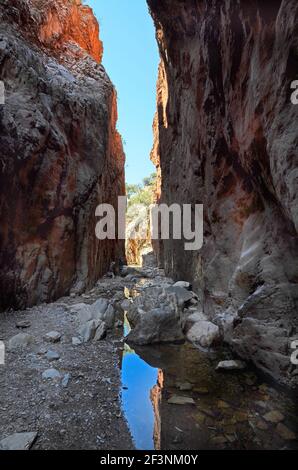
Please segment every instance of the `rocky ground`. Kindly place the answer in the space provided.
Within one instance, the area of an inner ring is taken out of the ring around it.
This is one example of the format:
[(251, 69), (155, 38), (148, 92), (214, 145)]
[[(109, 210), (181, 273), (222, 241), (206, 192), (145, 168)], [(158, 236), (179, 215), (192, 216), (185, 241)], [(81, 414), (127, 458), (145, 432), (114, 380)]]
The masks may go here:
[(239, 448), (246, 439), (249, 448), (281, 448), (295, 445), (297, 439), (291, 401), (266, 385), (246, 368), (246, 364), (223, 352), (219, 328), (215, 324), (208, 322), (201, 312), (199, 303), (189, 284), (166, 278), (162, 270), (149, 266), (142, 268), (125, 268), (122, 277), (105, 277), (89, 292), (79, 296), (73, 295), (51, 304), (42, 305), (22, 311), (12, 311), (1, 314), (0, 338), (6, 345), (5, 365), (0, 367), (0, 448), (59, 449), (133, 449), (134, 445), (121, 405), (121, 383), (120, 374), (123, 344), (123, 320), (125, 311), (133, 328), (127, 340), (147, 363), (160, 370), (158, 383), (152, 385), (151, 398), (156, 422), (154, 432), (156, 447), (179, 449), (221, 447)]
[[(118, 294), (118, 298), (124, 297), (124, 286), (128, 281), (108, 279), (103, 281), (90, 293), (81, 297), (65, 298), (55, 303), (21, 311), (2, 314), (0, 332), (0, 338), (7, 344), (10, 339), (19, 333), (29, 335), (32, 339), (32, 344), (12, 351), (6, 350), (6, 366), (0, 366), (0, 386), (1, 390), (0, 405), (0, 440), (14, 433), (29, 432), (37, 432), (38, 436), (33, 449), (133, 449), (132, 441), (126, 424), (122, 416), (119, 398), (120, 386), (119, 361), (119, 333), (113, 329), (103, 341), (74, 345), (72, 341), (78, 334), (79, 322), (71, 310), (72, 305), (84, 302), (88, 304), (103, 296), (110, 298)], [(61, 339), (54, 343), (48, 342), (44, 335), (55, 330), (61, 335)], [(44, 372), (52, 369), (57, 370), (61, 376), (53, 379), (43, 378)], [(16, 327), (20, 324), (28, 324), (28, 328), (21, 330)]]

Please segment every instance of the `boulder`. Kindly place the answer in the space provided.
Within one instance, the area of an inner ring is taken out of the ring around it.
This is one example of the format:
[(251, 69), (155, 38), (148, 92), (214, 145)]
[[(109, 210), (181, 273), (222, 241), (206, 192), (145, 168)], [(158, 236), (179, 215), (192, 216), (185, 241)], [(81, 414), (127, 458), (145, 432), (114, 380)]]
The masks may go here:
[(90, 305), (82, 303), (71, 307), (73, 308), (71, 309), (72, 313), (77, 315), (78, 320), (82, 325), (92, 320), (93, 320), (93, 313), (91, 310)]
[(23, 349), (33, 345), (34, 341), (34, 340), (33, 336), (23, 333), (19, 333), (21, 334), (16, 335), (9, 340), (8, 345), (8, 349), (11, 351), (18, 349)]
[(169, 294), (173, 294), (176, 296), (178, 304), (180, 307), (184, 307), (187, 303), (193, 299), (194, 295), (193, 293), (182, 287), (172, 286), (169, 287), (165, 289)]
[(101, 318), (105, 323), (107, 328), (109, 329), (113, 328), (115, 321), (115, 317), (116, 313), (114, 307), (110, 304), (107, 309), (103, 316)]
[(204, 348), (208, 348), (212, 346), (212, 344), (220, 339), (220, 334), (218, 326), (208, 321), (202, 320), (193, 324), (193, 325), (187, 333), (187, 339), (191, 342), (199, 345)]
[(90, 306), (90, 310), (91, 310), (93, 317), (91, 318), (101, 320), (106, 312), (109, 306), (109, 301), (106, 299), (102, 298), (98, 300), (95, 303)]
[(20, 451), (29, 450), (38, 436), (37, 432), (26, 432), (22, 433), (16, 433), (5, 438), (0, 441), (0, 450), (15, 451)]
[(94, 339), (98, 325), (98, 322), (94, 321), (96, 320), (93, 320), (89, 321), (79, 329), (79, 334), (82, 339), (82, 340), (85, 344)]
[(107, 299), (99, 299), (94, 303), (90, 305), (86, 304), (78, 304), (72, 307), (72, 312), (77, 315), (79, 321), (82, 326), (94, 320), (97, 321), (104, 321), (109, 329), (114, 326), (115, 318), (115, 310), (113, 306), (109, 302)]
[(183, 281), (179, 281), (177, 282), (172, 286), (175, 287), (179, 287), (183, 288), (187, 290), (191, 290), (192, 288), (191, 284), (189, 282)]
[(138, 297), (137, 297), (127, 313), (127, 318), (130, 323), (132, 330), (127, 337), (127, 341), (133, 344), (146, 345), (146, 344), (175, 342), (184, 340), (181, 323), (181, 318), (182, 310), (178, 304), (176, 296), (167, 292), (167, 290), (159, 288), (148, 288)]

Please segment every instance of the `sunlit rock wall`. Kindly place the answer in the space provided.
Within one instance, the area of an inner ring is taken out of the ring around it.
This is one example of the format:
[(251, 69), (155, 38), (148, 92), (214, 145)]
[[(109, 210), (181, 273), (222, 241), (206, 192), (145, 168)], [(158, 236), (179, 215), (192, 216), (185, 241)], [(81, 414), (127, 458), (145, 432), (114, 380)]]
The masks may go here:
[(102, 45), (98, 36), (99, 27), (91, 9), (79, 1), (63, 0), (46, 1), (40, 0), (0, 0), (0, 78), (6, 87), (6, 101), (0, 110), (0, 308), (29, 306), (39, 302), (50, 301), (68, 293), (73, 289), (80, 291), (91, 285), (109, 268), (110, 262), (124, 253), (124, 243), (113, 241), (99, 242), (95, 236), (95, 207), (102, 202), (117, 205), (117, 196), (125, 194), (124, 177), (124, 156), (121, 138), (116, 129), (117, 113), (116, 92), (101, 63)]
[(167, 241), (159, 245), (159, 256), (167, 271), (175, 277), (191, 281), (199, 292), (205, 313), (221, 326), (225, 338), (242, 357), (252, 361), (262, 370), (283, 383), (297, 385), (295, 366), (290, 363), (291, 343), (298, 336), (298, 174), (297, 163), (298, 134), (297, 129), (298, 107), (291, 103), (291, 82), (298, 79), (298, 4), (293, 0), (257, 1), (147, 0), (155, 23), (161, 59), (157, 92), (157, 113), (154, 126), (155, 140), (152, 156), (160, 176), (160, 201), (167, 203), (204, 204), (204, 247), (199, 253), (185, 252), (182, 241)]

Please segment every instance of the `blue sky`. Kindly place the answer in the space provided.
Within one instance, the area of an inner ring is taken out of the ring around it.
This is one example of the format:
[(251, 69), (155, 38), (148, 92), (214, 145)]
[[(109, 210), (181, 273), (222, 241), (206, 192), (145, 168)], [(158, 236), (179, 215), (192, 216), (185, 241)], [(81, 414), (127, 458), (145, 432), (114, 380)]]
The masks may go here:
[(153, 141), (152, 124), (156, 106), (156, 86), (159, 57), (155, 36), (155, 32), (152, 19), (149, 14), (146, 0), (87, 0), (86, 3), (92, 7), (100, 25), (100, 36), (104, 46), (104, 52), (103, 63), (118, 92), (118, 109), (119, 115), (118, 128), (125, 143), (126, 163), (126, 182), (132, 184), (140, 183), (144, 177), (149, 176), (155, 169), (149, 159)]

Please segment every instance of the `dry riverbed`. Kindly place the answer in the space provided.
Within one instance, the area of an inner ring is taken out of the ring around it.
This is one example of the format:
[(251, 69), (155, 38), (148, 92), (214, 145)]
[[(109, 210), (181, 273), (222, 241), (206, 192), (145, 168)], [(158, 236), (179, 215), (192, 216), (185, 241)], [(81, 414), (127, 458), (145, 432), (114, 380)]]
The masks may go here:
[[(48, 305), (44, 305), (23, 311), (1, 314), (0, 331), (0, 339), (7, 344), (8, 340), (19, 333), (28, 334), (34, 338), (34, 344), (26, 348), (10, 352), (6, 350), (5, 366), (0, 366), (0, 440), (15, 433), (30, 432), (39, 433), (32, 449), (133, 449), (132, 440), (121, 411), (119, 396), (121, 386), (120, 381), (119, 358), (119, 337), (112, 330), (103, 341), (91, 342), (77, 346), (72, 344), (72, 338), (77, 337), (78, 325), (77, 320), (70, 310), (71, 305), (83, 302), (91, 303), (102, 297), (111, 298), (116, 294), (124, 299), (124, 281), (119, 279), (115, 281), (109, 279), (101, 282), (89, 295), (62, 299), (58, 302)], [(61, 334), (61, 339), (55, 343), (50, 343), (44, 338), (50, 331), (56, 331)], [(41, 375), (46, 371), (53, 368), (60, 373), (60, 379), (46, 379)], [(18, 322), (28, 322), (28, 327), (22, 330), (17, 328)]]

